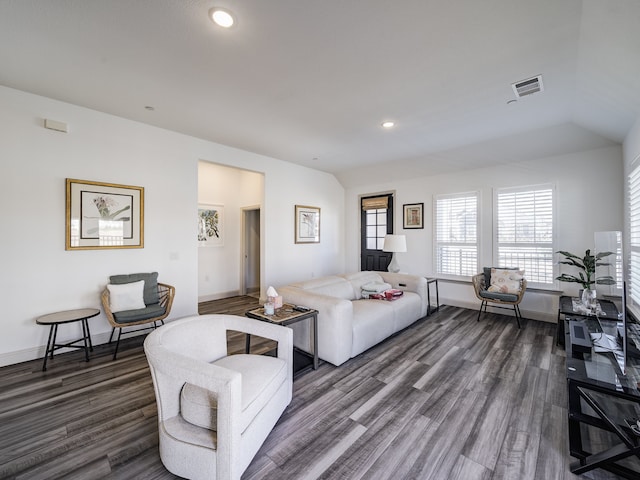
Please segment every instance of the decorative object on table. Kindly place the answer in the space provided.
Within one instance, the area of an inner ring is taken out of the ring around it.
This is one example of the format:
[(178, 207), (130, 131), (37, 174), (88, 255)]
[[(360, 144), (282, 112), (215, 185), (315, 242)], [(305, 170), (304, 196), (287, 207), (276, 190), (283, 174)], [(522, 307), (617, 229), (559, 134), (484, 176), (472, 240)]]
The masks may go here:
[(414, 204), (404, 204), (403, 207), (404, 214), (403, 217), (403, 229), (424, 229), (424, 203), (416, 203)]
[[(484, 267), (483, 272), (472, 276), (472, 282), (476, 297), (482, 302), (478, 314), (477, 321), (479, 321), (484, 307), (485, 314), (488, 306), (495, 308), (513, 309), (519, 329), (521, 327), (520, 320), (522, 317), (519, 306), (526, 290), (527, 282), (524, 276), (524, 271), (517, 268), (502, 268)], [(491, 303), (496, 305), (489, 305)]]
[(295, 205), (295, 243), (320, 243), (320, 208), (318, 207)]
[(392, 259), (388, 266), (388, 271), (391, 272), (396, 273), (400, 271), (400, 267), (396, 257), (396, 253), (403, 253), (407, 251), (406, 242), (406, 235), (401, 235), (387, 234), (384, 239), (384, 242), (382, 250), (385, 252), (392, 252)]
[(144, 248), (144, 187), (132, 186), (66, 178), (66, 250), (128, 248)]
[(273, 286), (269, 286), (266, 293), (268, 299), (271, 299), (275, 309), (281, 308), (283, 305), (283, 299), (281, 295), (279, 295)]
[(275, 311), (275, 309), (274, 302), (272, 297), (268, 297), (266, 302), (263, 307), (264, 307), (264, 311), (265, 315), (274, 315)]
[[(157, 328), (157, 321), (164, 326), (164, 320), (170, 313), (175, 292), (175, 288), (173, 286), (157, 282), (158, 272), (120, 275), (114, 275), (110, 277), (110, 282), (104, 290), (101, 296), (102, 305), (107, 319), (112, 327), (109, 343), (111, 343), (116, 329), (119, 329), (113, 359), (116, 359), (121, 336), (134, 333), (142, 330), (153, 329)], [(123, 332), (125, 328), (148, 324), (152, 324), (151, 326)]]
[(608, 256), (616, 254), (613, 252), (602, 252), (591, 255), (590, 249), (587, 249), (583, 258), (566, 251), (561, 251), (555, 252), (564, 256), (566, 259), (557, 263), (562, 264), (566, 264), (577, 268), (581, 270), (577, 276), (564, 273), (555, 279), (564, 282), (581, 284), (583, 288), (581, 296), (581, 300), (587, 309), (592, 309), (595, 305), (596, 295), (596, 291), (593, 285), (614, 285), (616, 282), (612, 276), (607, 276), (595, 277), (596, 266), (609, 266), (610, 264), (606, 262), (600, 262), (600, 260)]
[(224, 205), (208, 205), (202, 204), (198, 206), (198, 246), (224, 246)]

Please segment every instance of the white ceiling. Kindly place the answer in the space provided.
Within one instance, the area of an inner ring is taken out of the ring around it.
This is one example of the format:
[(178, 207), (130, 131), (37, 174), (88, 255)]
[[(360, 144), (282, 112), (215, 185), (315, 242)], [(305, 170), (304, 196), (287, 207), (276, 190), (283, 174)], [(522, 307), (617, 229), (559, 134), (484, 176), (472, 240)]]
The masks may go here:
[[(0, 0), (0, 84), (333, 173), (347, 186), (379, 178), (372, 166), (393, 163), (396, 177), (435, 174), (619, 144), (640, 114), (640, 0), (621, 0), (311, 0)], [(514, 95), (510, 84), (542, 73), (545, 91), (507, 105)], [(213, 5), (229, 8), (237, 15), (237, 25), (228, 31), (216, 27), (206, 15)], [(383, 130), (379, 125), (389, 118), (398, 124), (393, 130)]]

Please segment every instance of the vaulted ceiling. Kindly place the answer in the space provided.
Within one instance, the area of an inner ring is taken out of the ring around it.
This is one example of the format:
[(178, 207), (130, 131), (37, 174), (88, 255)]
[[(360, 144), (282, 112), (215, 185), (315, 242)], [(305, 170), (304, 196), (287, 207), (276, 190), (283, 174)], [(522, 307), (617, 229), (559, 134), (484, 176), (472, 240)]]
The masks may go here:
[[(640, 8), (638, 0), (366, 0), (1, 0), (0, 5), (0, 84), (333, 173), (347, 186), (374, 179), (372, 167), (397, 166), (391, 175), (428, 175), (619, 144), (640, 114)], [(545, 90), (510, 103), (515, 97), (511, 84), (541, 74)], [(207, 14), (212, 5), (226, 7), (236, 15), (237, 24), (226, 30), (213, 24)], [(385, 131), (380, 123), (392, 119), (396, 126)]]

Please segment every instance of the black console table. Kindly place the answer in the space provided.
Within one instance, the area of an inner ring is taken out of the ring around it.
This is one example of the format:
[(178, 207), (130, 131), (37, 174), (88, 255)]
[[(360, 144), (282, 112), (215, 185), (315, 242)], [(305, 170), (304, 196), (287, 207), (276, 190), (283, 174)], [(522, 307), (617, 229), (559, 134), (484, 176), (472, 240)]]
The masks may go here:
[[(580, 303), (577, 298), (569, 296), (560, 296), (559, 301), (557, 336), (556, 344), (565, 346), (564, 339), (565, 325), (567, 317), (570, 316), (571, 318), (592, 316), (592, 314), (587, 314), (586, 311), (576, 308), (576, 304)], [(617, 320), (618, 316), (618, 309), (613, 301), (597, 299), (601, 310), (598, 317), (613, 320)]]
[[(614, 352), (596, 353), (593, 348), (588, 352), (580, 352), (572, 350), (569, 329), (565, 328), (565, 341), (567, 357), (568, 405), (568, 424), (570, 455), (578, 459), (570, 465), (571, 472), (578, 475), (596, 468), (601, 468), (626, 478), (635, 479), (640, 478), (640, 434), (636, 434), (630, 427), (634, 424), (634, 420), (640, 417), (640, 393), (639, 389), (640, 375), (640, 366), (634, 358), (632, 365), (627, 364), (626, 375), (623, 374)], [(588, 437), (588, 429), (595, 428), (612, 432), (619, 442), (604, 451), (591, 452), (585, 441)], [(616, 321), (577, 316), (575, 319), (585, 322), (590, 332), (602, 332), (616, 335)], [(566, 315), (567, 323), (575, 318)]]

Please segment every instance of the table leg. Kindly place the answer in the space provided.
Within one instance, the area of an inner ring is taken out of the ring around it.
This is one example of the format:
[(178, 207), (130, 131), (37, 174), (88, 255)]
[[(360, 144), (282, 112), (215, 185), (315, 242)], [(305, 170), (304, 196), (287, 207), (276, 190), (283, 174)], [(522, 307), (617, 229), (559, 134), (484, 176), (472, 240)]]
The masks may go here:
[[(85, 324), (86, 326), (87, 336), (89, 344), (89, 348), (91, 352), (93, 352), (93, 348), (91, 338), (88, 321), (88, 319), (84, 319)], [(154, 324), (155, 326), (155, 323)]]
[(89, 359), (88, 338), (88, 334), (87, 332), (88, 328), (87, 321), (88, 320), (85, 319), (81, 320), (83, 335), (83, 342), (85, 354), (85, 361), (89, 363)]
[(317, 371), (318, 365), (318, 342), (317, 319), (317, 314), (314, 314), (312, 318), (313, 327), (314, 335), (314, 348), (313, 369)]
[(53, 334), (53, 332), (55, 325), (51, 325), (46, 348), (44, 358), (42, 371), (46, 371), (46, 366), (49, 353), (50, 346)]
[(245, 353), (247, 354), (251, 353), (250, 352), (251, 335), (248, 333), (245, 334), (245, 335), (246, 339), (245, 340)]
[(54, 327), (53, 340), (51, 345), (50, 354), (51, 359), (53, 359), (56, 342), (57, 336), (58, 324), (55, 324)]

